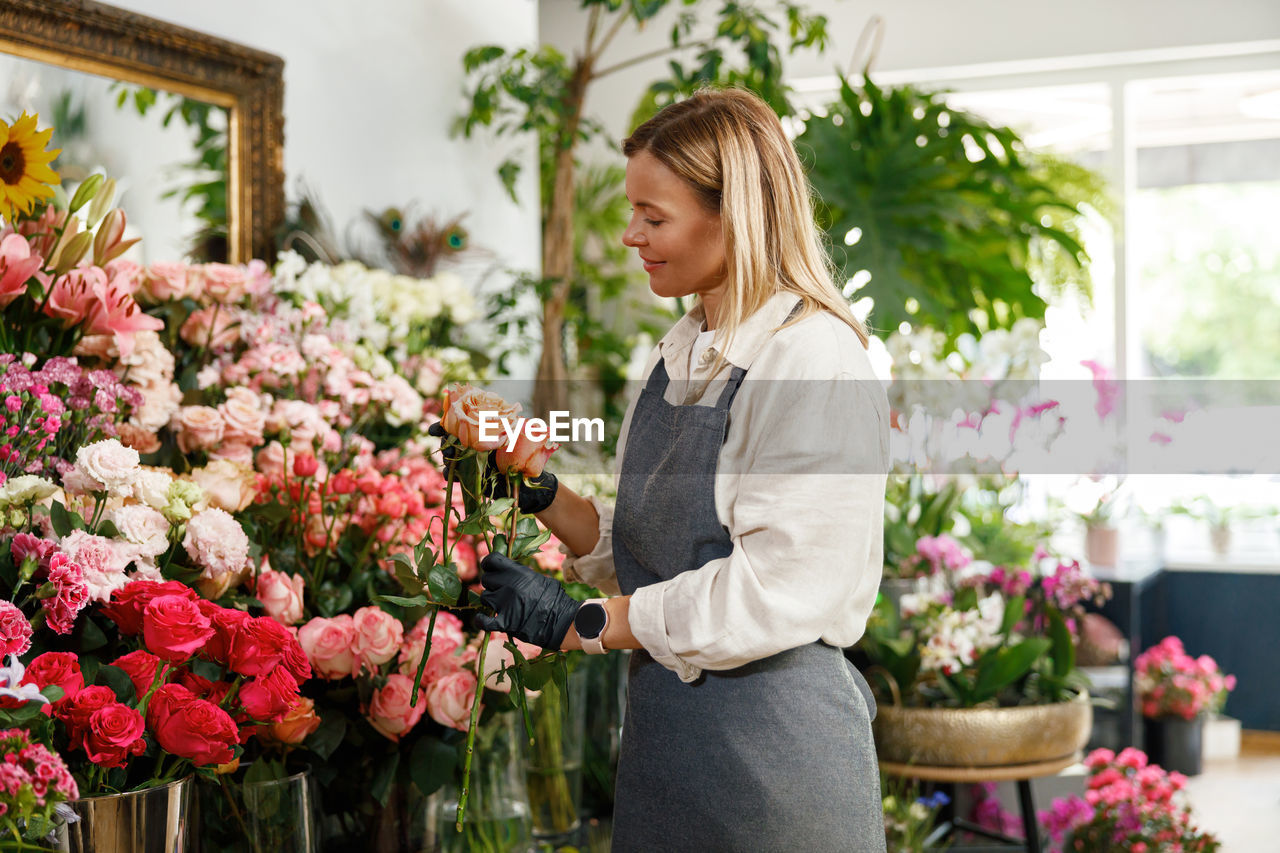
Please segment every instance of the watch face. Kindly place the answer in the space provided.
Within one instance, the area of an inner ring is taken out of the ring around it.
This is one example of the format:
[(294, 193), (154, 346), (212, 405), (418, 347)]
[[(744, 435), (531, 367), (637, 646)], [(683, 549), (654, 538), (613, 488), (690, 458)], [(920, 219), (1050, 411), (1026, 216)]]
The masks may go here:
[(591, 639), (599, 637), (605, 626), (607, 614), (603, 605), (596, 603), (587, 603), (580, 607), (574, 620), (574, 626), (580, 637)]

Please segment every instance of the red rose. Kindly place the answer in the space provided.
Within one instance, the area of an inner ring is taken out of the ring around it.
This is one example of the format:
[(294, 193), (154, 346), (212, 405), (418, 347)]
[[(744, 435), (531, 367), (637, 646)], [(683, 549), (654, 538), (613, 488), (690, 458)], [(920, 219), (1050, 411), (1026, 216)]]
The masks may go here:
[(105, 686), (86, 686), (65, 702), (59, 702), (54, 708), (54, 715), (64, 722), (73, 748), (79, 745), (89, 725), (89, 720), (93, 713), (109, 704), (118, 701), (114, 691)]
[(298, 684), (286, 668), (279, 666), (267, 674), (251, 679), (243, 684), (239, 693), (239, 699), (244, 708), (252, 719), (259, 722), (278, 722), (292, 708), (298, 697)]
[(145, 730), (145, 723), (141, 714), (135, 709), (117, 702), (112, 702), (94, 711), (88, 720), (88, 728), (85, 733), (83, 746), (91, 762), (109, 768), (122, 766), (130, 755), (138, 755), (145, 751), (146, 743), (142, 736)]
[(154, 598), (146, 605), (143, 618), (143, 636), (148, 649), (163, 659), (174, 662), (184, 661), (205, 644), (214, 634), (210, 619), (202, 613), (195, 601), (178, 595), (167, 595)]
[(100, 610), (115, 622), (122, 633), (131, 636), (141, 633), (143, 629), (143, 612), (148, 603), (156, 597), (167, 595), (178, 595), (194, 600), (198, 597), (192, 589), (176, 581), (157, 582), (153, 581), (136, 580), (113, 592), (109, 603), (103, 605)]
[(110, 664), (121, 669), (129, 676), (135, 687), (136, 694), (139, 699), (145, 696), (154, 682), (157, 669), (161, 664), (160, 658), (143, 650), (136, 650), (118, 658)]
[(236, 724), (227, 713), (210, 702), (195, 696), (185, 687), (175, 684), (166, 684), (159, 688), (152, 697), (147, 710), (147, 724), (161, 748), (177, 756), (191, 760), (195, 766), (229, 763), (234, 756), (233, 747), (240, 740)]
[(202, 657), (225, 665), (229, 659), (234, 637), (240, 632), (244, 625), (254, 618), (246, 612), (208, 603), (205, 614), (209, 615), (214, 629), (214, 635), (205, 646), (201, 653)]
[(281, 664), (284, 658), (286, 646), (296, 641), (287, 628), (269, 617), (256, 617), (244, 623), (233, 637), (227, 664), (233, 672), (248, 676), (258, 676), (269, 672)]
[(290, 642), (285, 645), (283, 651), (283, 665), (290, 673), (300, 686), (311, 677), (312, 673), (311, 665), (306, 653), (297, 638), (297, 629), (290, 629)]
[(77, 654), (66, 652), (48, 652), (38, 656), (28, 664), (22, 683), (35, 685), (42, 689), (52, 685), (60, 687), (65, 694), (61, 702), (73, 697), (85, 687)]

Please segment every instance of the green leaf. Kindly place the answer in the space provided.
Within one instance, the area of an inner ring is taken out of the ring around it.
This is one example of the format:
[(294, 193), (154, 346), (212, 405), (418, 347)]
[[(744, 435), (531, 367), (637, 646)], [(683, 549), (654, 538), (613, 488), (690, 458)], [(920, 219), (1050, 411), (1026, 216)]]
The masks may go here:
[(103, 665), (98, 671), (97, 678), (113, 690), (121, 703), (132, 705), (139, 699), (134, 685), (128, 674), (124, 670), (112, 665)]
[(424, 595), (419, 595), (411, 597), (407, 597), (392, 595), (375, 595), (372, 600), (376, 603), (385, 602), (407, 608), (412, 608), (424, 606), (429, 603), (429, 599)]
[(1047, 638), (1034, 637), (1012, 646), (1004, 647), (979, 659), (972, 700), (978, 702), (991, 698), (1002, 688), (1013, 683), (1028, 673), (1038, 659), (1046, 653), (1051, 645)]
[[(79, 646), (81, 651), (93, 651), (106, 645), (108, 640), (105, 634), (92, 618), (86, 618), (81, 620), (77, 628), (79, 635)], [(87, 656), (81, 656), (82, 670), (84, 662)], [(91, 683), (92, 679), (86, 675), (86, 682)]]
[(424, 796), (429, 796), (451, 780), (457, 767), (458, 752), (455, 746), (446, 743), (434, 737), (425, 736), (420, 739), (411, 752), (409, 773), (413, 783)]
[(1075, 665), (1075, 648), (1070, 631), (1061, 612), (1051, 606), (1048, 610), (1049, 624), (1049, 634), (1052, 644), (1053, 673), (1059, 679), (1065, 678)]
[(437, 564), (431, 568), (428, 580), (428, 588), (434, 600), (447, 605), (452, 605), (456, 604), (462, 591), (462, 585), (455, 570), (447, 566)]
[(320, 724), (317, 728), (305, 741), (305, 746), (323, 760), (327, 760), (342, 742), (348, 727), (347, 719), (341, 712), (336, 710), (322, 715)]
[(520, 164), (512, 160), (507, 160), (502, 163), (498, 170), (499, 177), (508, 195), (514, 203), (520, 203), (515, 188), (516, 182), (522, 169)]
[(70, 534), (73, 529), (77, 529), (72, 520), (73, 513), (70, 513), (62, 503), (56, 501), (52, 503), (50, 514), (53, 528), (58, 537), (62, 538)]
[(398, 768), (400, 756), (398, 752), (393, 752), (376, 763), (376, 770), (369, 792), (380, 805), (385, 806), (389, 798), (392, 785), (395, 779), (395, 773)]
[(41, 692), (50, 704), (54, 703), (65, 696), (65, 691), (57, 685), (51, 685), (41, 688)]
[(1007, 600), (1000, 630), (1000, 633), (1007, 635), (1022, 618), (1025, 614), (1025, 596), (1018, 596)]
[(283, 780), (285, 777), (283, 764), (263, 757), (252, 762), (246, 771), (243, 782), (248, 783), (259, 783)]

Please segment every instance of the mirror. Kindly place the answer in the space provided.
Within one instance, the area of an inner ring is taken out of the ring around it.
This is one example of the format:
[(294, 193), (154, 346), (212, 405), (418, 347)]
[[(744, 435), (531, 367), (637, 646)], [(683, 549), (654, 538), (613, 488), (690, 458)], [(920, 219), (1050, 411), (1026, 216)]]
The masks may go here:
[[(10, 92), (0, 92), (0, 110), (17, 113), (23, 105), (13, 101), (30, 96), (35, 104), (56, 103), (63, 93), (80, 89), (99, 98), (105, 93), (109, 103), (94, 103), (92, 113), (105, 134), (130, 140), (139, 133), (137, 147), (170, 152), (176, 137), (187, 141), (186, 153), (178, 153), (176, 162), (194, 159), (191, 129), (175, 118), (168, 129), (161, 126), (163, 116), (179, 95), (206, 112), (208, 126), (226, 125), (226, 256), (232, 263), (273, 257), (273, 234), (284, 215), (283, 134), (283, 61), (279, 57), (137, 14), (87, 0), (0, 0), (0, 54), (0, 78), (10, 81)], [(132, 222), (148, 229), (165, 215), (161, 196), (172, 177), (165, 154), (130, 173), (109, 172), (129, 194), (120, 195)], [(143, 230), (144, 244), (156, 237), (147, 259), (180, 258), (192, 229), (172, 219), (158, 230)], [(102, 138), (97, 138), (77, 157), (55, 161), (57, 168), (111, 166), (110, 155)], [(130, 99), (140, 86), (166, 93), (142, 117), (131, 103), (117, 110), (115, 100), (123, 90)], [(124, 151), (126, 144), (115, 142), (116, 158), (140, 160)], [(41, 112), (41, 127), (53, 126), (52, 113)], [(66, 149), (61, 128), (56, 130), (55, 146)], [(80, 104), (74, 93), (68, 103), (72, 115)]]

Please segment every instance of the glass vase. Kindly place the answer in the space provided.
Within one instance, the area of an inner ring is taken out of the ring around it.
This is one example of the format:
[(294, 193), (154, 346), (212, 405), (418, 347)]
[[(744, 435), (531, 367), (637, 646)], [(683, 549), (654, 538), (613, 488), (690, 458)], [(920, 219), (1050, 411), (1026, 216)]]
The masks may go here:
[(530, 811), (520, 744), (525, 738), (524, 725), (517, 710), (497, 714), (477, 728), (470, 777), (470, 783), (462, 830), (457, 829), (461, 768), (458, 779), (446, 785), (429, 799), (428, 824), (433, 830), (430, 849), (439, 853), (526, 853), (534, 848)]
[(582, 662), (587, 682), (584, 706), (585, 732), (583, 751), (583, 795), (581, 813), (583, 818), (612, 818), (615, 785), (626, 696), (627, 672), (631, 652), (623, 650), (601, 655), (586, 656)]
[(196, 853), (317, 853), (319, 846), (313, 793), (309, 771), (304, 771), (282, 779), (250, 781), (224, 776), (212, 780), (200, 779), (197, 787), (200, 816), (200, 829)]
[(581, 819), (586, 690), (589, 681), (587, 667), (580, 661), (569, 674), (564, 685), (549, 680), (537, 695), (529, 697), (528, 703), (533, 732), (533, 740), (523, 739), (526, 777), (535, 838), (552, 842), (565, 840), (581, 826)]

